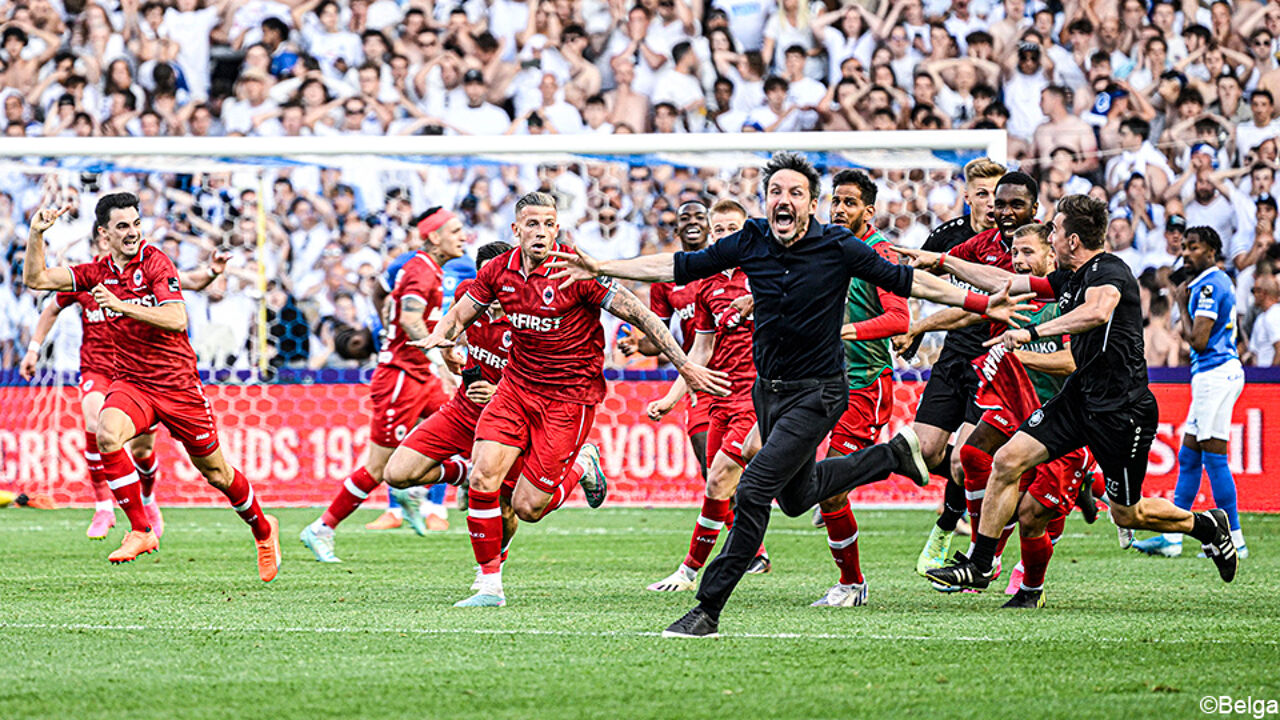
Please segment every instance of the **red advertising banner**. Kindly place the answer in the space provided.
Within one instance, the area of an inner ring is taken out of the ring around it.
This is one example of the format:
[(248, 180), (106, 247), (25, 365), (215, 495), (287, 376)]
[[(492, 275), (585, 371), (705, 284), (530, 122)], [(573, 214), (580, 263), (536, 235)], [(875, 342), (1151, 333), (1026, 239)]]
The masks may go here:
[[(302, 506), (327, 503), (341, 481), (362, 461), (368, 441), (368, 387), (355, 384), (300, 384), (292, 385), (207, 385), (218, 421), (222, 446), (229, 459), (247, 475), (266, 504)], [(646, 419), (645, 406), (665, 392), (665, 383), (653, 381), (622, 381), (614, 383), (599, 410), (592, 436), (611, 481), (610, 504), (653, 505), (692, 505), (700, 502), (702, 486), (695, 459), (680, 422), (684, 414), (678, 409), (658, 424)], [(0, 386), (0, 490), (49, 493), (59, 504), (90, 504), (92, 499), (85, 473), (84, 444), (78, 389), (70, 386), (38, 388)], [(1280, 417), (1273, 419), (1273, 410), (1280, 407), (1280, 384), (1248, 384), (1234, 411), (1230, 456), (1242, 511), (1280, 512), (1280, 486), (1268, 478), (1280, 464)], [(1147, 494), (1171, 495), (1177, 472), (1176, 456), (1191, 392), (1186, 384), (1153, 384), (1162, 418), (1144, 489)], [(162, 429), (156, 444), (163, 470), (156, 494), (162, 504), (222, 504), (224, 499), (205, 485), (178, 447)], [(856, 490), (854, 500), (857, 505), (933, 505), (941, 495), (936, 483), (923, 491), (900, 477)], [(901, 382), (895, 386), (895, 407), (890, 431), (910, 419), (923, 383)], [(1197, 506), (1210, 504), (1206, 481)]]

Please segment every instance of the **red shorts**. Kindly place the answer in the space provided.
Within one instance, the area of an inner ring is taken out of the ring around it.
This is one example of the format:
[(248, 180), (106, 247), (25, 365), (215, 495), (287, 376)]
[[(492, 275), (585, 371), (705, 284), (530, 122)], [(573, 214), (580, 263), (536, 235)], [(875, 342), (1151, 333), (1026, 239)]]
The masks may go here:
[(596, 406), (551, 399), (524, 390), (508, 379), (498, 384), (496, 393), (484, 408), (475, 431), (475, 441), (489, 441), (520, 449), (524, 466), (523, 476), (540, 491), (550, 493), (561, 484), (573, 464), (593, 425)]
[(474, 444), (476, 428), (482, 408), (469, 400), (460, 392), (411, 431), (400, 445), (441, 463), (457, 454), (469, 458)]
[(710, 420), (707, 432), (707, 456), (709, 465), (718, 452), (723, 452), (738, 465), (745, 468), (746, 462), (742, 456), (744, 443), (756, 423), (756, 416), (753, 403), (738, 401), (736, 402), (717, 402), (712, 404), (709, 410)]
[(883, 428), (889, 421), (893, 404), (892, 371), (886, 371), (869, 385), (863, 388), (850, 390), (848, 408), (839, 419), (830, 436), (830, 447), (847, 455), (875, 444)]
[(113, 408), (123, 411), (131, 420), (137, 433), (163, 423), (173, 438), (183, 444), (191, 457), (206, 457), (219, 448), (217, 432), (210, 404), (200, 384), (178, 390), (146, 390), (126, 380), (117, 379), (111, 383), (102, 409)]
[(1039, 503), (1065, 517), (1073, 510), (1082, 483), (1088, 481), (1095, 462), (1087, 448), (1081, 448), (1059, 458), (1040, 465), (1032, 472), (1026, 474), (1020, 484), (1020, 490), (1027, 492)]
[(79, 388), (82, 396), (95, 392), (101, 393), (105, 395), (109, 389), (112, 381), (108, 375), (90, 370), (81, 370)]
[(691, 437), (700, 433), (708, 432), (710, 409), (710, 398), (700, 393), (693, 393), (685, 396), (686, 407), (684, 425), (686, 429), (687, 435)]
[(380, 365), (374, 372), (370, 386), (373, 408), (370, 439), (374, 444), (391, 449), (400, 444), (420, 419), (433, 413), (449, 400), (438, 377), (431, 375), (424, 381), (417, 380), (408, 373), (392, 366)]

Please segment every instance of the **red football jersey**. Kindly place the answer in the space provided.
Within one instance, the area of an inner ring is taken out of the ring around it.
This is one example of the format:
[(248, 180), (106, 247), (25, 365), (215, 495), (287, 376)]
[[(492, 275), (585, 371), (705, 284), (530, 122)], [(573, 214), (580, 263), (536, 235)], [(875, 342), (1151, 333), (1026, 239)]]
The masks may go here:
[(997, 228), (992, 228), (976, 235), (949, 250), (946, 254), (963, 260), (996, 267), (1013, 273), (1012, 262), (1011, 245), (1005, 241)]
[(661, 282), (650, 285), (650, 308), (657, 316), (669, 325), (673, 316), (679, 319), (680, 342), (683, 350), (687, 353), (692, 346), (696, 330), (695, 325), (696, 282), (686, 285), (678, 285), (672, 282)]
[(733, 268), (702, 279), (696, 282), (695, 326), (698, 333), (714, 333), (715, 345), (708, 367), (730, 374), (731, 394), (726, 398), (707, 396), (713, 404), (745, 399), (750, 401), (752, 386), (756, 378), (756, 370), (754, 365), (752, 336), (754, 325), (750, 319), (742, 319), (733, 329), (726, 325), (739, 314), (729, 306), (737, 298), (750, 293), (746, 272)]
[[(521, 250), (517, 247), (485, 264), (466, 294), (477, 303), (486, 307), (496, 301), (501, 305), (511, 325), (513, 340), (504, 379), (543, 397), (593, 406), (604, 398), (606, 389), (603, 374), (604, 331), (600, 321), (601, 306), (607, 303), (613, 292), (613, 283), (608, 280), (578, 281), (562, 289), (559, 280), (551, 280), (545, 262), (527, 276), (522, 269)], [(556, 244), (555, 251), (570, 252), (568, 245)]]
[(416, 380), (423, 381), (432, 376), (431, 363), (422, 349), (409, 345), (410, 339), (400, 324), (400, 314), (404, 299), (408, 297), (416, 298), (424, 303), (424, 321), (428, 332), (432, 331), (440, 318), (443, 296), (443, 269), (426, 253), (420, 251), (405, 264), (396, 277), (395, 286), (389, 297), (388, 315), (382, 349), (379, 355), (379, 363), (388, 365), (404, 371)]
[(114, 371), (114, 348), (110, 333), (111, 329), (105, 310), (98, 305), (89, 291), (78, 292), (58, 292), (55, 297), (55, 301), (60, 309), (77, 303), (81, 306), (82, 336), (80, 351), (80, 372), (92, 372), (111, 377)]
[[(509, 360), (510, 350), (513, 343), (513, 336), (511, 324), (505, 316), (495, 321), (485, 312), (466, 329), (466, 338), (468, 349), (468, 357), (467, 368), (478, 366), (481, 370), (483, 381), (496, 385), (501, 379)], [(475, 280), (468, 279), (459, 284), (455, 293), (455, 302), (461, 299), (473, 284)]]
[[(109, 337), (113, 348), (111, 377), (127, 380), (138, 385), (160, 388), (188, 388), (199, 384), (196, 357), (185, 332), (161, 329), (138, 320), (106, 312), (106, 326), (110, 328)], [(144, 241), (138, 253), (121, 268), (117, 267), (109, 255), (102, 256), (93, 262), (72, 266), (74, 289), (78, 294), (101, 284), (124, 302), (152, 307), (184, 302), (176, 269), (171, 260), (156, 247)]]

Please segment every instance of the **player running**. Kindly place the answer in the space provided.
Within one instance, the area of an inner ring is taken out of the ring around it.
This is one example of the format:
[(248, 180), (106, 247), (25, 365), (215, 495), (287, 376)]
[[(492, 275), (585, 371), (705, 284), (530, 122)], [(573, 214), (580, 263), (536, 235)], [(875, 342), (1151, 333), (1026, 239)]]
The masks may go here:
[(276, 577), (280, 564), (278, 520), (263, 513), (248, 479), (226, 461), (219, 446), (216, 425), (196, 368), (196, 357), (186, 336), (187, 316), (177, 272), (169, 257), (142, 237), (138, 197), (128, 192), (105, 194), (95, 208), (94, 234), (106, 241), (108, 252), (93, 262), (71, 266), (46, 267), (43, 234), (69, 207), (39, 210), (32, 219), (24, 264), (24, 283), (32, 289), (78, 291), (88, 289), (109, 318), (114, 374), (98, 420), (97, 442), (102, 458), (104, 477), (132, 526), (119, 549), (107, 556), (112, 563), (127, 562), (159, 548), (159, 542), (142, 505), (138, 474), (123, 444), (159, 420), (185, 448), (193, 464), (213, 487), (223, 493), (254, 534), (260, 579), (268, 582)]
[(1148, 385), (1143, 346), (1143, 320), (1137, 282), (1125, 262), (1104, 250), (1107, 204), (1080, 194), (1060, 200), (1054, 220), (1054, 246), (1060, 268), (1046, 277), (1012, 275), (992, 266), (948, 258), (943, 268), (966, 281), (991, 291), (1003, 288), (1015, 293), (1029, 288), (1041, 298), (1057, 298), (1062, 315), (1043, 323), (1009, 330), (987, 342), (1015, 349), (1048, 336), (1069, 334), (1076, 368), (1059, 393), (1030, 416), (995, 455), (974, 552), (966, 562), (928, 571), (928, 578), (948, 586), (983, 589), (994, 579), (994, 557), (1000, 531), (1016, 510), (1018, 481), (1025, 471), (1085, 446), (1095, 456), (1105, 478), (1112, 518), (1119, 527), (1188, 533), (1207, 546), (1223, 580), (1229, 583), (1235, 575), (1239, 558), (1231, 538), (1227, 514), (1220, 509), (1194, 514), (1158, 497), (1142, 497), (1141, 489), (1158, 420), (1158, 407)]
[[(381, 483), (384, 468), (395, 448), (418, 422), (442, 406), (448, 398), (427, 354), (409, 343), (427, 337), (436, 324), (442, 303), (443, 263), (462, 255), (463, 227), (461, 220), (448, 210), (433, 208), (418, 219), (416, 228), (425, 245), (399, 271), (385, 309), (387, 328), (378, 365), (370, 384), (372, 411), (368, 461), (344, 480), (342, 487), (326, 511), (300, 532), (300, 541), (312, 551), (318, 561), (328, 563), (341, 562), (334, 550), (335, 528), (358, 508)], [(442, 482), (461, 484), (465, 475), (465, 464), (446, 464)], [(425, 535), (425, 524), (414, 529)]]
[[(889, 420), (893, 404), (891, 338), (906, 331), (910, 323), (910, 313), (906, 299), (859, 278), (850, 281), (841, 336), (844, 346), (849, 389), (848, 407), (831, 432), (827, 458), (838, 457), (872, 446)], [(820, 516), (828, 534), (828, 544), (840, 574), (839, 580), (819, 599), (811, 605), (817, 607), (848, 607), (865, 605), (868, 595), (868, 585), (861, 571), (858, 544), (858, 527), (846, 491), (818, 503)], [(876, 184), (864, 173), (857, 170), (842, 170), (832, 178), (831, 222), (847, 228), (860, 240), (890, 262), (899, 262), (887, 239), (870, 223), (875, 216)]]
[[(919, 436), (922, 450), (932, 473), (947, 477), (951, 482), (945, 483), (942, 512), (917, 565), (917, 572), (944, 564), (951, 537), (965, 512), (965, 505), (959, 460), (949, 444), (954, 433), (956, 447), (961, 446), (981, 414), (973, 403), (976, 386), (968, 366), (970, 361), (984, 352), (981, 345), (989, 336), (981, 326), (948, 332), (940, 354), (932, 366), (930, 376), (920, 400), (912, 427)], [(964, 166), (964, 194), (970, 213), (942, 224), (932, 231), (922, 249), (938, 253), (947, 252), (971, 238), (995, 227), (994, 203), (997, 183), (1008, 170), (1003, 166), (985, 157), (972, 160)], [(943, 310), (916, 321), (907, 334), (895, 341), (895, 347), (903, 360), (910, 360), (926, 333), (941, 329), (943, 323), (961, 316), (958, 311)], [(967, 289), (973, 288), (951, 279)]]
[[(698, 571), (704, 566), (723, 528), (732, 526), (733, 516), (732, 501), (746, 464), (742, 446), (757, 421), (750, 394), (756, 375), (751, 359), (753, 323), (749, 316), (744, 318), (733, 306), (736, 300), (749, 294), (746, 278), (740, 270), (733, 269), (686, 285), (692, 291), (695, 307), (694, 326), (697, 334), (689, 360), (729, 374), (732, 390), (727, 397), (704, 397), (710, 418), (706, 449), (712, 458), (700, 515), (697, 519), (686, 558), (671, 576), (647, 586), (648, 590), (662, 592), (685, 591), (694, 587)], [(711, 214), (712, 236), (717, 240), (739, 231), (747, 219), (746, 209), (734, 200), (724, 200), (715, 205)], [(663, 398), (648, 405), (648, 416), (656, 421), (669, 413), (687, 392), (687, 384), (679, 377)], [(771, 563), (762, 543), (747, 571), (757, 574), (770, 571)]]
[[(46, 305), (37, 322), (28, 351), (20, 363), (19, 374), (29, 382), (34, 376), (40, 348), (63, 310), (74, 305), (81, 307), (82, 335), (80, 353), (80, 376), (81, 410), (85, 433), (85, 460), (95, 503), (95, 510), (86, 534), (90, 540), (104, 539), (116, 523), (111, 491), (104, 479), (100, 453), (97, 444), (98, 417), (113, 375), (109, 318), (87, 289), (79, 292), (58, 292)], [(164, 530), (163, 516), (154, 499), (154, 490), (159, 468), (154, 452), (155, 431), (158, 426), (154, 425), (138, 433), (129, 443), (133, 463), (138, 472), (143, 507), (158, 540), (162, 538)], [(215, 251), (208, 268), (178, 272), (182, 288), (201, 291), (224, 271), (228, 255)], [(97, 248), (96, 258), (110, 252), (102, 238), (96, 237), (91, 241)]]
[(563, 504), (576, 484), (581, 484), (589, 505), (599, 507), (608, 492), (605, 478), (592, 472), (578, 479), (570, 471), (593, 425), (596, 405), (604, 398), (606, 389), (603, 376), (604, 333), (598, 317), (601, 307), (636, 326), (658, 345), (692, 388), (720, 395), (728, 394), (728, 377), (689, 361), (667, 327), (629, 291), (612, 281), (559, 282), (551, 278), (547, 260), (552, 249), (567, 253), (572, 249), (555, 242), (560, 231), (554, 196), (532, 191), (517, 201), (512, 231), (520, 246), (489, 263), (426, 339), (412, 343), (424, 349), (448, 346), (496, 301), (512, 325), (511, 355), (501, 383), (479, 417), (472, 456), (474, 465), (469, 477), (468, 520), (476, 562), (482, 567), (475, 594), (457, 605), (494, 607), (506, 604), (501, 574), (502, 524), (499, 495), (504, 480), (519, 461), (524, 461), (510, 499), (517, 518), (535, 523)]
[[(1248, 552), (1238, 518), (1235, 486), (1227, 456), (1232, 410), (1244, 388), (1244, 376), (1236, 348), (1236, 300), (1230, 277), (1217, 265), (1222, 259), (1222, 240), (1215, 229), (1203, 226), (1188, 229), (1184, 236), (1182, 250), (1184, 266), (1192, 275), (1189, 283), (1177, 286), (1176, 296), (1186, 311), (1180, 314), (1182, 335), (1191, 345), (1191, 400), (1182, 446), (1178, 453), (1179, 472), (1172, 502), (1181, 509), (1190, 510), (1198, 494), (1203, 473), (1207, 471), (1215, 504), (1227, 513), (1233, 543), (1240, 558), (1247, 558)], [(1133, 548), (1150, 555), (1177, 557), (1182, 551), (1182, 536), (1178, 533), (1166, 533), (1135, 543)]]
[[(679, 338), (683, 352), (689, 353), (695, 340), (694, 315), (695, 307), (694, 284), (678, 285), (672, 282), (661, 282), (650, 285), (650, 308), (668, 327), (672, 327), (672, 318), (678, 318)], [(704, 480), (707, 478), (707, 434), (709, 422), (709, 398), (688, 392), (684, 420), (684, 425)], [(707, 246), (710, 231), (707, 208), (702, 202), (692, 201), (678, 207), (676, 234), (684, 251), (695, 251)], [(633, 334), (619, 340), (617, 348), (628, 355), (637, 352), (647, 356), (659, 355), (659, 348), (643, 334)]]
[[(983, 323), (950, 332), (942, 353), (934, 367), (919, 404), (913, 427), (921, 438), (923, 453), (929, 444), (941, 458), (947, 435), (956, 430), (956, 447), (962, 447), (982, 416), (973, 400), (978, 382), (970, 363), (985, 353), (982, 342), (991, 336), (990, 324)], [(996, 225), (947, 250), (944, 256), (960, 258), (1012, 271), (1010, 241), (1014, 230), (1032, 221), (1037, 210), (1038, 184), (1023, 172), (1003, 174), (996, 183), (994, 205)], [(916, 571), (923, 575), (928, 569), (946, 564), (955, 527), (968, 502), (962, 460), (956, 452), (951, 459), (950, 483), (944, 488), (944, 508), (917, 560)], [(949, 327), (968, 316), (963, 309), (951, 308), (922, 319), (911, 328), (912, 335)], [(924, 251), (917, 255), (917, 268), (937, 270), (936, 264), (920, 262), (922, 258), (940, 258), (943, 254)], [(957, 506), (957, 492), (962, 501)]]

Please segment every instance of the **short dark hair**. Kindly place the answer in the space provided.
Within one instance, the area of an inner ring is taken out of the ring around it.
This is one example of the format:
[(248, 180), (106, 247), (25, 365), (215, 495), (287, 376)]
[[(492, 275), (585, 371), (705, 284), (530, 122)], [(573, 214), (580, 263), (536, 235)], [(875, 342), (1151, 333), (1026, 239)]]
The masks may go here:
[(785, 49), (784, 56), (793, 54), (808, 55), (806, 50), (801, 44), (792, 44)]
[(261, 30), (271, 30), (280, 34), (283, 38), (287, 39), (289, 34), (288, 26), (280, 19), (274, 16), (269, 16), (262, 21), (261, 26)]
[(1263, 88), (1260, 88), (1253, 91), (1250, 96), (1250, 101), (1259, 96), (1265, 97), (1274, 105), (1275, 102), (1274, 97), (1270, 91)]
[(1149, 122), (1137, 117), (1132, 117), (1125, 120), (1121, 123), (1121, 128), (1126, 128), (1132, 133), (1140, 137), (1145, 141), (1149, 138), (1151, 130)]
[(766, 93), (771, 92), (774, 88), (779, 88), (785, 91), (789, 89), (789, 82), (780, 76), (774, 75), (770, 75), (764, 82), (763, 88)]
[(1208, 43), (1212, 38), (1211, 31), (1205, 26), (1198, 24), (1193, 24), (1184, 28), (1182, 34), (1183, 36), (1192, 35), (1200, 37), (1204, 42)]
[(671, 52), (673, 62), (678, 64), (688, 54), (693, 51), (691, 43), (687, 41), (681, 41), (674, 45)]
[(982, 30), (977, 30), (965, 36), (966, 45), (985, 44), (993, 45), (994, 41), (993, 37), (989, 32)]
[(1038, 183), (1029, 175), (1023, 172), (1017, 171), (1012, 171), (1004, 174), (996, 184), (997, 189), (1004, 185), (1016, 185), (1024, 187), (1028, 192), (1033, 201), (1037, 200), (1039, 195)]
[(95, 208), (95, 216), (94, 229), (95, 235), (99, 228), (105, 228), (108, 224), (113, 210), (130, 208), (139, 209), (140, 204), (137, 196), (129, 192), (118, 192), (102, 196), (98, 201)]
[(1068, 34), (1077, 33), (1079, 34), (1092, 35), (1094, 31), (1094, 27), (1091, 21), (1086, 18), (1080, 18), (1068, 24), (1067, 29)]
[(1186, 229), (1184, 236), (1189, 243), (1193, 234), (1199, 238), (1199, 241), (1210, 247), (1214, 252), (1216, 258), (1221, 258), (1223, 251), (1223, 245), (1221, 237), (1217, 231), (1213, 228), (1208, 226), (1197, 226)]
[(1103, 248), (1108, 220), (1107, 204), (1086, 195), (1074, 194), (1059, 200), (1058, 211), (1064, 215), (1063, 230), (1066, 235), (1076, 234), (1086, 249), (1095, 250)]
[(780, 152), (774, 154), (764, 168), (764, 183), (766, 190), (773, 175), (780, 171), (787, 170), (797, 172), (806, 177), (808, 181), (811, 200), (817, 198), (819, 193), (820, 175), (811, 162), (800, 154), (789, 152)]
[(476, 250), (476, 265), (477, 271), (488, 261), (505, 253), (513, 249), (513, 246), (505, 242), (499, 241), (496, 241), (485, 244)]
[(844, 185), (854, 185), (858, 188), (860, 198), (864, 205), (873, 206), (876, 202), (878, 187), (863, 171), (856, 169), (844, 169), (837, 172), (833, 177), (832, 182), (833, 190)]

